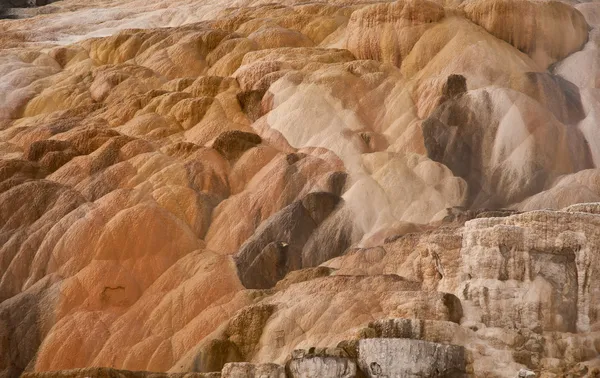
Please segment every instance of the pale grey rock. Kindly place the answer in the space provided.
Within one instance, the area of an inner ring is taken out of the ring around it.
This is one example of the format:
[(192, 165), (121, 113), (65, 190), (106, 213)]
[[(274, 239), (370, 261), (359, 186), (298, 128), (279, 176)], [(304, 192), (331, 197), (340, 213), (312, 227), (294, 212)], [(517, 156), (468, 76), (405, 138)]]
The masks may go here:
[(600, 255), (595, 252), (600, 244), (600, 216), (590, 213), (554, 211), (535, 211), (502, 218), (487, 218), (471, 220), (465, 224), (461, 254), (464, 281), (458, 286), (457, 295), (461, 298), (465, 316), (463, 322), (483, 323), (487, 326), (511, 329), (529, 328), (539, 333), (543, 331), (576, 332), (589, 332), (600, 311), (600, 280), (595, 279), (600, 273)]
[(536, 376), (536, 375), (533, 371), (526, 369), (521, 369), (518, 374), (518, 378), (532, 378)]
[(221, 378), (286, 378), (284, 367), (280, 365), (271, 363), (259, 364), (254, 364), (245, 362), (226, 363), (221, 373)]
[(358, 361), (361, 371), (369, 377), (406, 378), (426, 377), (449, 378), (467, 378), (465, 349), (461, 346), (441, 344), (418, 340), (395, 338), (375, 338), (373, 339), (363, 339), (359, 341), (359, 356)]
[(373, 329), (378, 338), (403, 338), (421, 340), (444, 343), (456, 343), (457, 339), (462, 340), (466, 339), (466, 334), (467, 330), (460, 325), (449, 321), (425, 320), (420, 319), (398, 318), (382, 319), (374, 321), (369, 324), (369, 328)]
[[(357, 367), (355, 362), (348, 358), (332, 356), (322, 356), (310, 355), (299, 358), (294, 358), (289, 361), (287, 365), (287, 369), (288, 377), (293, 378), (312, 378), (316, 377), (325, 378), (353, 378), (357, 376)], [(295, 353), (294, 356), (300, 356), (300, 353)]]

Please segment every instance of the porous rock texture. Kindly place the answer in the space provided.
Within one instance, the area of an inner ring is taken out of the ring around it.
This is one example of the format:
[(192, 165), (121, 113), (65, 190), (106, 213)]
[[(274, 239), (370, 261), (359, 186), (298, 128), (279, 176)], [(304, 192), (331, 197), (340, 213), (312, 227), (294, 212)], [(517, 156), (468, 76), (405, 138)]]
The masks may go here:
[(391, 338), (389, 339), (364, 339), (359, 341), (359, 362), (363, 371), (367, 373), (367, 377), (391, 376), (402, 378), (408, 378), (417, 376), (438, 377), (466, 377), (465, 365), (464, 348), (454, 345), (442, 345), (421, 340), (399, 339)]
[(520, 371), (543, 377), (599, 377), (600, 355), (600, 3), (571, 0), (312, 0), (100, 0), (92, 2), (64, 0), (14, 13), (16, 20), (0, 20), (0, 378), (117, 377), (125, 378), (426, 376), (517, 377)]

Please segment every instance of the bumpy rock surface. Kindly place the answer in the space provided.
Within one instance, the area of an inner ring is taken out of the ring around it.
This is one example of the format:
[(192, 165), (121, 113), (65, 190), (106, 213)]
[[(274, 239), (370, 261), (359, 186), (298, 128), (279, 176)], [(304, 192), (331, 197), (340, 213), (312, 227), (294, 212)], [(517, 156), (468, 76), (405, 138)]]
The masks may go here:
[(221, 378), (286, 378), (284, 367), (276, 364), (264, 364), (256, 365), (245, 362), (241, 363), (226, 363), (221, 372)]
[(290, 377), (297, 378), (321, 377), (326, 378), (353, 378), (357, 376), (357, 367), (355, 362), (347, 358), (334, 356), (310, 356), (306, 357), (294, 358), (288, 363), (287, 368)]
[(600, 2), (539, 0), (315, 0), (143, 0), (62, 0), (45, 6), (16, 10), (0, 21), (0, 378), (106, 377), (333, 376), (390, 375), (515, 377), (523, 370), (545, 378), (597, 376), (600, 365), (600, 254)]
[(408, 378), (417, 376), (453, 378), (466, 377), (465, 362), (465, 352), (463, 347), (452, 345), (442, 345), (425, 341), (417, 340), (389, 338), (390, 339), (364, 339), (359, 342), (359, 361), (362, 371), (366, 372), (368, 377), (391, 376), (401, 378)]

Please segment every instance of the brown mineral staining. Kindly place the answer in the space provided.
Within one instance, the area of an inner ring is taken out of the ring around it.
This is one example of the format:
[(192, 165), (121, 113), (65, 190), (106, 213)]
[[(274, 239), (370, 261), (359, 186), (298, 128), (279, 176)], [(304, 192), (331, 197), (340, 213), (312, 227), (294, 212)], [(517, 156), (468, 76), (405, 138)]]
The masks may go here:
[(503, 377), (595, 377), (600, 367), (600, 134), (597, 127), (600, 110), (600, 2), (522, 0), (276, 1), (117, 0), (89, 2), (62, 0), (47, 6), (10, 11), (21, 19), (0, 19), (0, 377), (59, 378), (343, 377), (388, 375)]

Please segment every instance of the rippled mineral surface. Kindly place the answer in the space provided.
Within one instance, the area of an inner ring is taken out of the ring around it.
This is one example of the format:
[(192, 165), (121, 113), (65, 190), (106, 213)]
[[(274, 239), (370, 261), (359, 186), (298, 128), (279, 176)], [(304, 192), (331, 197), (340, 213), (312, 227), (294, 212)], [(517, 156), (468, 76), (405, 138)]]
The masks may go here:
[(0, 0), (0, 378), (218, 378), (489, 377), (600, 378), (600, 2), (571, 0), (274, 0)]

